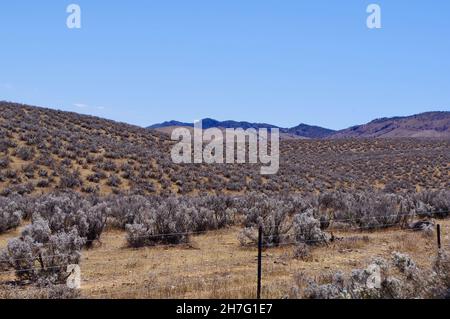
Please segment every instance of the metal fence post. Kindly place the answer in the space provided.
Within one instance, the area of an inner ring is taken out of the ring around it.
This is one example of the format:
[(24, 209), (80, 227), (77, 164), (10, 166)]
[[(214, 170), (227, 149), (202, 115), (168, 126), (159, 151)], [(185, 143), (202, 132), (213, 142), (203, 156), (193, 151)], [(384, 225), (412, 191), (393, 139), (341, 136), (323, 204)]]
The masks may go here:
[(263, 236), (263, 230), (262, 225), (259, 229), (258, 238), (258, 262), (257, 281), (257, 300), (261, 299), (261, 290), (262, 270), (262, 256)]
[(437, 226), (437, 237), (438, 249), (441, 249), (441, 226), (439, 223)]

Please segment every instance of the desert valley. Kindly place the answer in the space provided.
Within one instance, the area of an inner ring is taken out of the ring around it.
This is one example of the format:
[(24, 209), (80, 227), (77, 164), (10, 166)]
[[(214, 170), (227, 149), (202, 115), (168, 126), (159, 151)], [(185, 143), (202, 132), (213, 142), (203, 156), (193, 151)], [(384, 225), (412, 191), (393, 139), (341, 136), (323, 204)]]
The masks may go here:
[[(192, 124), (173, 121), (144, 128), (90, 116), (0, 101), (0, 298), (255, 298), (258, 230), (263, 230), (262, 298), (439, 298), (448, 296), (450, 284), (450, 241), (450, 112), (431, 112), (408, 117), (381, 119), (340, 131), (335, 131), (303, 124), (293, 128), (280, 128), (280, 168), (276, 175), (261, 175), (259, 164), (174, 164), (170, 157), (171, 149), (176, 142), (171, 139), (170, 132), (177, 127), (191, 127)], [(256, 128), (273, 125), (230, 121), (222, 122), (209, 119), (209, 126), (224, 129), (232, 127)], [(74, 265), (79, 267), (79, 286), (72, 288), (66, 284)], [(438, 248), (438, 228), (441, 242)]]

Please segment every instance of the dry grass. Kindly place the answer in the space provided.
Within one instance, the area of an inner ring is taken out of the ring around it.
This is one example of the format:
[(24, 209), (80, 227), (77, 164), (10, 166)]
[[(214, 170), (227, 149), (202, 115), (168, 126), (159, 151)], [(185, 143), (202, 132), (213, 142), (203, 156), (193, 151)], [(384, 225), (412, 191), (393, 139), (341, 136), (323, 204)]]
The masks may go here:
[[(84, 251), (81, 265), (82, 273), (82, 289), (81, 294), (83, 298), (255, 298), (256, 264), (256, 249), (241, 247), (237, 239), (238, 227), (192, 237), (190, 245), (174, 246), (162, 246), (137, 249), (126, 248), (125, 234), (119, 231), (109, 230), (102, 237), (102, 243), (90, 250)], [(281, 298), (287, 295), (292, 285), (294, 274), (301, 272), (312, 278), (320, 279), (339, 270), (347, 273), (356, 268), (364, 268), (373, 257), (382, 257), (388, 259), (393, 251), (409, 253), (422, 269), (429, 269), (436, 251), (436, 241), (434, 237), (426, 237), (421, 234), (393, 229), (379, 232), (365, 233), (346, 232), (335, 235), (344, 239), (325, 246), (312, 248), (312, 261), (301, 261), (293, 258), (294, 247), (289, 245), (265, 250), (263, 257), (263, 298)], [(0, 246), (4, 247), (8, 238), (16, 235), (18, 231), (0, 235)], [(450, 232), (450, 221), (442, 221), (443, 234)], [(13, 279), (13, 274), (0, 276), (2, 282)], [(443, 236), (443, 243), (448, 245), (448, 236)]]

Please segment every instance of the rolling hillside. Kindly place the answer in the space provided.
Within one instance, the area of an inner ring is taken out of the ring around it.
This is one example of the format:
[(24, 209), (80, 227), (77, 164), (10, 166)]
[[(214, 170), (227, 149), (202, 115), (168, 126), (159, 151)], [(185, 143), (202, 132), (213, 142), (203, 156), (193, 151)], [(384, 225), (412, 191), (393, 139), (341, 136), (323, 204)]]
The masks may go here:
[(332, 134), (329, 138), (400, 138), (404, 137), (421, 138), (450, 138), (450, 112), (429, 112), (411, 116), (387, 118), (378, 119), (366, 124), (352, 127)]
[(224, 193), (238, 194), (248, 192), (295, 192), (306, 193), (339, 189), (388, 189), (392, 191), (412, 190), (429, 188), (446, 189), (450, 187), (450, 140), (382, 139), (347, 140), (343, 139), (334, 140), (284, 139), (280, 146), (280, 168), (277, 175), (260, 176), (261, 164), (230, 164), (226, 165), (188, 164), (173, 164), (170, 154), (174, 143), (167, 134), (105, 119), (49, 109), (4, 102), (0, 102), (0, 186), (1, 196), (16, 192), (22, 194), (39, 194), (54, 190), (70, 189), (89, 194), (93, 193), (106, 194), (126, 192), (169, 195), (175, 194)]

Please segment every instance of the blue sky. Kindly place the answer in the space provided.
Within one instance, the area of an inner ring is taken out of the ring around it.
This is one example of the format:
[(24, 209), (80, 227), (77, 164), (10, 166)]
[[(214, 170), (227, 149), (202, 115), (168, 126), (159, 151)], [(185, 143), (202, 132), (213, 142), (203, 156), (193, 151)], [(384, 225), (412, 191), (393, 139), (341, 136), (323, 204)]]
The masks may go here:
[[(381, 1), (341, 0), (214, 0), (132, 0), (128, 1), (80, 0), (65, 1), (61, 0), (31, 1), (2, 1), (0, 8), (0, 100), (8, 100), (91, 114), (144, 126), (170, 119), (189, 121), (205, 117), (266, 122), (282, 126), (293, 126), (302, 122), (338, 129), (365, 122), (379, 117), (412, 114), (425, 111), (450, 109), (450, 1), (398, 0)], [(82, 11), (82, 30), (69, 30), (66, 26), (66, 7), (71, 3), (80, 4)], [(382, 7), (382, 30), (369, 30), (366, 26), (366, 7), (372, 2)]]

